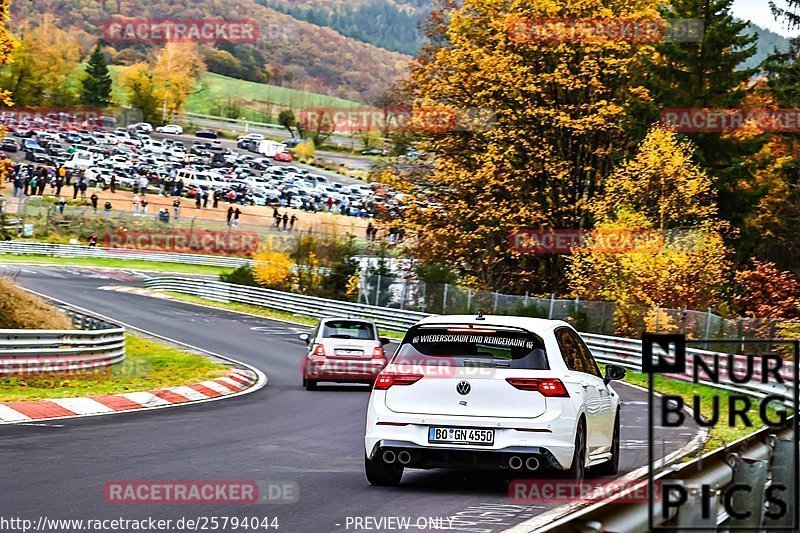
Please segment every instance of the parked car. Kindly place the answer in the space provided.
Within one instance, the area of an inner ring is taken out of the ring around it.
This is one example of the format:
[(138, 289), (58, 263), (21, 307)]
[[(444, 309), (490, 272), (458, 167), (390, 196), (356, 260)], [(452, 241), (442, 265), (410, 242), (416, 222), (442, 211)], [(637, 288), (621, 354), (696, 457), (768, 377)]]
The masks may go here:
[(506, 316), (479, 316), (444, 315), (425, 318), (408, 331), (392, 360), (376, 379), (368, 406), (365, 442), (365, 472), (372, 485), (398, 485), (406, 468), (461, 467), (474, 464), (522, 473), (557, 472), (581, 483), (587, 466), (597, 474), (616, 475), (620, 458), (620, 397), (609, 384), (625, 376), (625, 368), (607, 364), (604, 376), (585, 343), (571, 325), (562, 321)]
[(157, 133), (179, 135), (183, 134), (183, 128), (179, 125), (171, 124), (167, 124), (167, 125), (156, 128)]
[(384, 156), (388, 154), (385, 150), (377, 149), (368, 149), (363, 151), (362, 150), (361, 155), (370, 156)]
[(209, 129), (201, 129), (196, 132), (195, 136), (200, 138), (217, 139), (219, 135), (215, 130)]
[(289, 152), (284, 152), (280, 153), (276, 153), (273, 157), (274, 161), (285, 162), (292, 162), (293, 158), (292, 159), (292, 154)]
[(0, 145), (0, 149), (4, 151), (11, 152), (17, 152), (20, 150), (20, 146), (18, 142), (11, 138), (5, 137)]

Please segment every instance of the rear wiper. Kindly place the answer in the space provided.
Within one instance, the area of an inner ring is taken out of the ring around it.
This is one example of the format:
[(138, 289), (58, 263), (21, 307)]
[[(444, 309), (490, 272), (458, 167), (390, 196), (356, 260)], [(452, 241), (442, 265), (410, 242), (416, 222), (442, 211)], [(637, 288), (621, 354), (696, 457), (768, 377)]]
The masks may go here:
[(496, 362), (493, 360), (489, 361), (485, 360), (473, 360), (465, 359), (463, 362), (464, 367), (492, 367), (492, 368), (496, 367)]

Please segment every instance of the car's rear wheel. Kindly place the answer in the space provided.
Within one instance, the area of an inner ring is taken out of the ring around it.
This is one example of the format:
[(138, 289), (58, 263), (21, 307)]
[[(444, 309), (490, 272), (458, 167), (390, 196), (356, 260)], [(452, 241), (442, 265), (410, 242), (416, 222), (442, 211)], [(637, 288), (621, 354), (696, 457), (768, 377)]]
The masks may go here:
[(619, 467), (620, 445), (620, 414), (618, 410), (615, 422), (611, 448), (612, 457), (608, 461), (597, 466), (594, 470), (594, 472), (600, 475), (617, 475)]
[(581, 420), (576, 431), (575, 448), (571, 467), (567, 472), (569, 479), (573, 480), (577, 483), (581, 483), (584, 479), (585, 475), (586, 449), (586, 436), (585, 423)]
[(389, 464), (385, 462), (380, 454), (376, 454), (372, 459), (365, 455), (365, 472), (367, 479), (371, 485), (380, 486), (396, 486), (400, 483), (404, 470), (404, 466), (396, 462)]

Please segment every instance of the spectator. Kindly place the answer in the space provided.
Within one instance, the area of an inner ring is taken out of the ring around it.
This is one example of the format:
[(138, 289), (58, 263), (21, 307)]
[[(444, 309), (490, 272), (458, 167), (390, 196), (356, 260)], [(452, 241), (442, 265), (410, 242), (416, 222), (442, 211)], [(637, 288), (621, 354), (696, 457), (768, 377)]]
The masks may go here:
[(159, 208), (158, 220), (163, 223), (168, 223), (170, 218), (169, 211), (165, 208)]
[(133, 198), (132, 205), (133, 216), (139, 216), (139, 214), (141, 203), (141, 199), (137, 192), (135, 193)]
[(94, 233), (89, 237), (89, 247), (96, 247), (97, 241), (97, 235), (98, 234)]
[(202, 189), (198, 188), (197, 189), (195, 193), (195, 197), (196, 209), (199, 210), (201, 209), (201, 205), (202, 199), (203, 194)]
[(373, 240), (373, 236), (372, 234), (374, 227), (372, 223), (370, 222), (367, 227), (366, 230), (366, 237), (368, 241), (369, 241)]
[(173, 202), (173, 211), (174, 217), (177, 221), (179, 219), (180, 205), (180, 200), (179, 198), (175, 198)]
[(214, 209), (218, 208), (219, 198), (220, 200), (220, 194), (219, 190), (215, 189), (213, 192), (213, 207)]
[(106, 201), (104, 205), (104, 213), (106, 217), (110, 216), (112, 207), (112, 205), (110, 201)]
[(202, 204), (203, 209), (206, 209), (208, 207), (209, 195), (208, 191), (203, 191), (203, 206)]
[(116, 176), (112, 174), (112, 175), (110, 179), (110, 191), (111, 193), (115, 193), (116, 187)]
[(227, 226), (231, 227), (232, 223), (232, 219), (234, 212), (234, 208), (230, 205), (227, 212)]
[(57, 202), (59, 213), (63, 215), (66, 204), (66, 200), (62, 198)]
[(82, 178), (79, 185), (81, 200), (84, 201), (86, 200), (86, 191), (88, 187), (88, 181), (86, 178)]
[(287, 231), (287, 226), (289, 219), (288, 215), (285, 211), (282, 218), (283, 227), (283, 231)]
[(237, 206), (234, 212), (234, 216), (233, 225), (234, 227), (238, 227), (239, 222), (239, 218), (241, 214), (240, 210)]
[(141, 214), (142, 216), (146, 216), (147, 212), (148, 201), (147, 201), (146, 197), (143, 196), (141, 202)]
[(298, 217), (297, 216), (293, 214), (290, 220), (289, 231), (293, 230), (296, 222), (298, 219)]
[(99, 198), (97, 194), (93, 193), (90, 198), (93, 209), (96, 214), (97, 212), (98, 202)]

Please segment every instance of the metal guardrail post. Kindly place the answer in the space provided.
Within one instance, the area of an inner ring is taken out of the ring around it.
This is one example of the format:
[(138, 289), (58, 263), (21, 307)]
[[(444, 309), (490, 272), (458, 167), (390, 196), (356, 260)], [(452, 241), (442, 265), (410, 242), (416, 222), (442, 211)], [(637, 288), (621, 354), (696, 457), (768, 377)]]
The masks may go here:
[(676, 526), (679, 529), (686, 529), (691, 528), (696, 529), (707, 528), (711, 531), (715, 530), (717, 525), (718, 509), (718, 499), (714, 493), (708, 502), (708, 507), (707, 516), (703, 518), (703, 491), (701, 486), (694, 484), (686, 485), (687, 493), (687, 500), (686, 504), (682, 506), (678, 514)]
[(731, 499), (731, 508), (739, 513), (741, 517), (731, 516), (726, 524), (733, 528), (749, 528), (756, 529), (760, 528), (763, 521), (765, 496), (769, 462), (765, 460), (756, 460), (752, 461), (737, 457), (734, 463), (734, 472), (731, 487), (742, 485), (750, 489), (733, 492)]
[(770, 507), (772, 511), (778, 514), (779, 518), (765, 517), (764, 526), (777, 528), (781, 527), (788, 528), (792, 526), (795, 509), (798, 504), (798, 496), (795, 492), (794, 468), (796, 461), (800, 461), (800, 457), (793, 457), (795, 453), (795, 441), (788, 439), (776, 439), (772, 455), (772, 487), (786, 487), (782, 490), (776, 493), (786, 505), (786, 509), (781, 513), (781, 509)]

